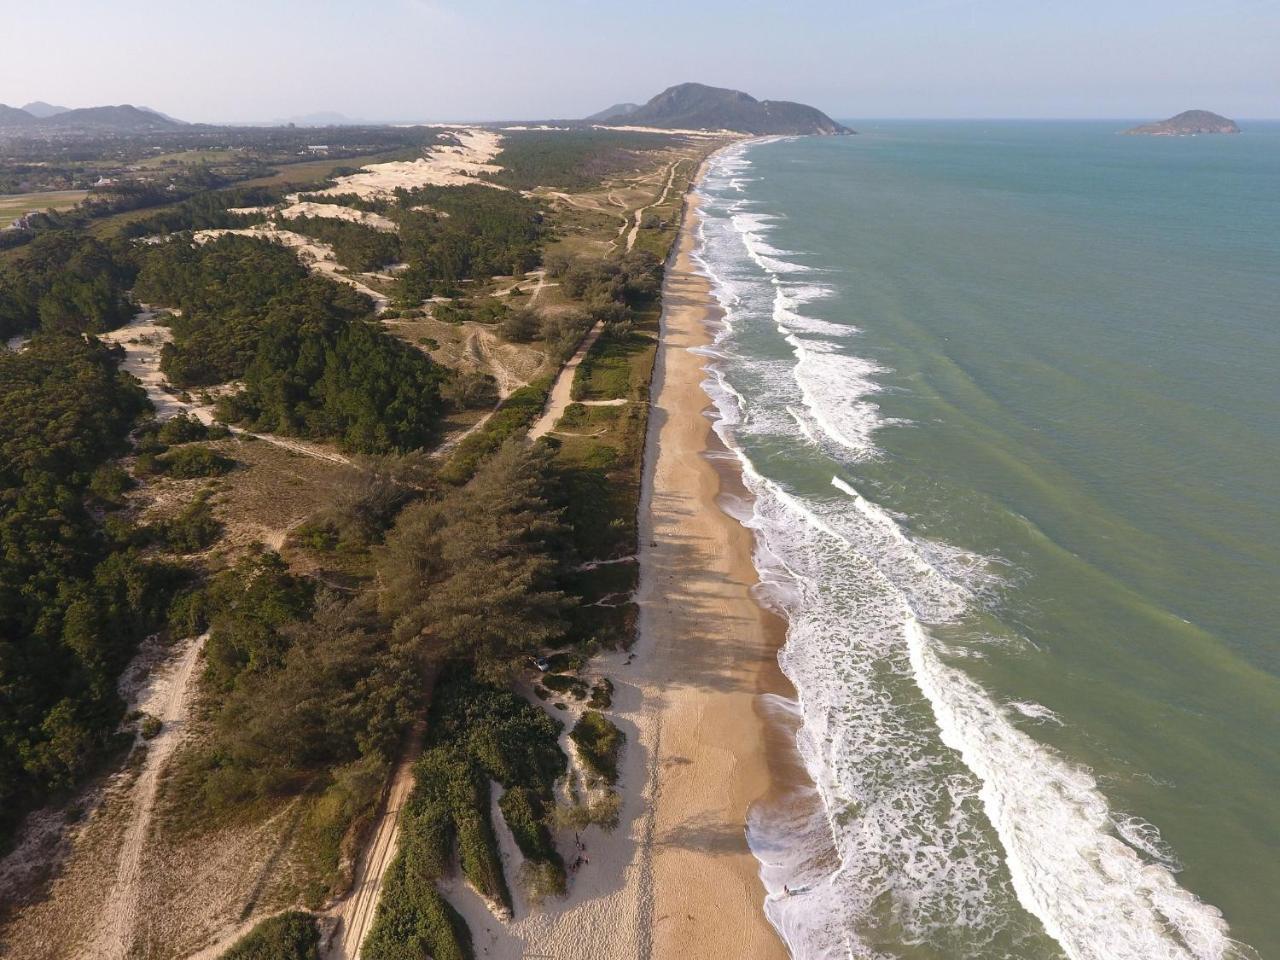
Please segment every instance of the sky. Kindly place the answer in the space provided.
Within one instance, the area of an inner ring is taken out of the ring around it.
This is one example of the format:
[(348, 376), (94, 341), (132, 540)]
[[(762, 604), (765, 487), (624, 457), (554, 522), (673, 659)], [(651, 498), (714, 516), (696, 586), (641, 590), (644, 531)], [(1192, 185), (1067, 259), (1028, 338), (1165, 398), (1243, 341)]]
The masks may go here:
[(36, 99), (71, 107), (116, 103), (142, 104), (192, 122), (269, 121), (327, 110), (374, 121), (546, 119), (580, 117), (621, 101), (643, 101), (669, 85), (690, 80), (741, 89), (761, 98), (807, 102), (838, 118), (935, 117), (1160, 118), (1192, 107), (1239, 118), (1280, 118), (1280, 0), (736, 0), (307, 0), (0, 0), (7, 39), (0, 47), (0, 101), (17, 107)]

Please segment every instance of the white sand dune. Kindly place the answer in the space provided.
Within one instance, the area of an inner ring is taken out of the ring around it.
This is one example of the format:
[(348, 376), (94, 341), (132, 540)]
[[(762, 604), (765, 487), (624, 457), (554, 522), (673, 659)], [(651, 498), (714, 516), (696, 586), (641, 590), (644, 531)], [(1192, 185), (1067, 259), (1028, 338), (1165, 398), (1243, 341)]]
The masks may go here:
[(428, 148), (423, 157), (410, 161), (396, 161), (366, 166), (354, 174), (338, 178), (334, 186), (312, 194), (335, 196), (354, 194), (365, 199), (386, 198), (392, 196), (397, 188), (412, 189), (427, 186), (461, 186), (479, 184), (499, 189), (506, 189), (482, 178), (483, 174), (496, 174), (503, 168), (491, 162), (500, 152), (502, 136), (497, 132), (475, 128), (449, 128), (445, 132), (459, 141), (458, 145), (438, 145)]
[(287, 220), (299, 217), (307, 217), (337, 219), (353, 222), (384, 232), (396, 232), (398, 228), (396, 223), (388, 218), (376, 213), (333, 204), (299, 201), (279, 210), (280, 216)]

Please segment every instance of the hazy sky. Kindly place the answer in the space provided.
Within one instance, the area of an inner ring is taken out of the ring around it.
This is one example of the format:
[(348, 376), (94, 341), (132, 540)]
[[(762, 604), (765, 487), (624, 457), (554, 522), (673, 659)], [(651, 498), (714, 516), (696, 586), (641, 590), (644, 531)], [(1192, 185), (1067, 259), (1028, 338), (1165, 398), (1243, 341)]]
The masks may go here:
[(36, 98), (72, 107), (130, 101), (194, 121), (266, 120), (325, 110), (376, 120), (467, 120), (578, 117), (622, 100), (642, 101), (666, 86), (689, 79), (743, 89), (761, 98), (807, 101), (837, 117), (1161, 117), (1193, 106), (1245, 118), (1280, 117), (1280, 0), (792, 0), (788, 2), (709, 0), (307, 0), (0, 0), (6, 35), (0, 55), (0, 102), (18, 106)]

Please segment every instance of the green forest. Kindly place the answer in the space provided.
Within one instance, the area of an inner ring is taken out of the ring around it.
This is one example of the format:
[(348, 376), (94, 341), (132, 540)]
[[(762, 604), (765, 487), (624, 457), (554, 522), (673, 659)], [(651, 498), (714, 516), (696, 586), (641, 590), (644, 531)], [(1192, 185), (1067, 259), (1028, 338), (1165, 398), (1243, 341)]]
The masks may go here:
[[(20, 353), (0, 353), (0, 688), (0, 835), (6, 837), (23, 810), (48, 794), (70, 789), (104, 757), (124, 709), (114, 683), (142, 637), (164, 625), (171, 595), (185, 580), (184, 572), (170, 564), (143, 558), (130, 525), (96, 517), (94, 489), (111, 459), (126, 451), (129, 431), (148, 406), (143, 392), (117, 369), (117, 354), (95, 341), (61, 333), (41, 333)], [(111, 506), (98, 498), (98, 509)]]
[(135, 290), (137, 297), (181, 311), (170, 320), (173, 339), (163, 350), (161, 367), (175, 384), (190, 388), (243, 379), (243, 390), (223, 400), (219, 411), (227, 421), (286, 435), (335, 440), (348, 451), (373, 454), (403, 452), (428, 446), (436, 436), (443, 407), (439, 389), (448, 375), (423, 353), (393, 338), (371, 323), (373, 310), (367, 298), (346, 286), (308, 273), (290, 250), (267, 239), (228, 235), (197, 245), (178, 240), (155, 245), (144, 257)]
[(119, 327), (133, 315), (134, 309), (127, 296), (136, 273), (132, 252), (121, 241), (103, 242), (75, 231), (57, 231), (43, 234), (22, 251), (20, 259), (8, 261), (0, 269), (0, 338), (8, 338), (38, 329), (66, 332), (101, 332)]

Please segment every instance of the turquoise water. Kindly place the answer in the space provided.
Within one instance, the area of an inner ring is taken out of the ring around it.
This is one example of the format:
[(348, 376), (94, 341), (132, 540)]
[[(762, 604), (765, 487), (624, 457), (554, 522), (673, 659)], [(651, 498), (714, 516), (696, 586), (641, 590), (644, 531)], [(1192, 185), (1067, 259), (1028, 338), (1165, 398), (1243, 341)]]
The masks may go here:
[(714, 364), (722, 434), (743, 460), (756, 500), (757, 566), (792, 625), (782, 663), (799, 692), (800, 742), (818, 793), (785, 815), (763, 811), (750, 826), (772, 895), (765, 907), (798, 956), (1197, 958), (1280, 954), (1280, 630), (1280, 124), (1249, 124), (1241, 137), (1121, 138), (1112, 123), (895, 123), (857, 124), (861, 137), (764, 142), (722, 155), (707, 177), (701, 257), (727, 313)]

